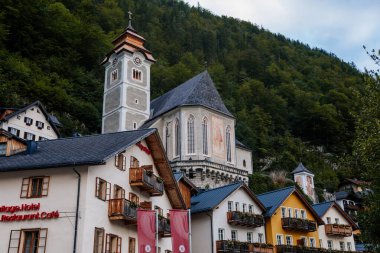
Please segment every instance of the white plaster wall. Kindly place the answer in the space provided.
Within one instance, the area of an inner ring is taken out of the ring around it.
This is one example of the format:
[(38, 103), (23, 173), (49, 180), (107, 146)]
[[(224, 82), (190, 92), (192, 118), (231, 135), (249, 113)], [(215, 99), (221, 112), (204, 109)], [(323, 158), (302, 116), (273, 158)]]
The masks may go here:
[[(75, 217), (77, 189), (77, 176), (70, 167), (57, 169), (58, 168), (49, 169), (12, 172), (5, 172), (0, 174), (0, 206), (20, 205), (23, 204), (40, 203), (41, 207), (39, 212), (59, 210), (60, 215), (59, 219), (6, 222), (0, 222), (0, 252), (8, 252), (8, 246), (11, 230), (17, 230), (29, 228), (47, 228), (48, 232), (46, 248), (46, 252), (66, 253), (72, 251), (73, 245)], [(50, 180), (48, 196), (40, 198), (20, 198), (21, 187), (23, 178), (32, 176), (50, 176)], [(76, 168), (82, 174), (82, 188), (86, 188), (86, 168)], [(86, 201), (84, 192), (80, 196), (81, 203), (80, 212), (82, 217)], [(79, 230), (78, 235), (82, 234), (84, 230), (83, 223), (83, 218), (79, 222)], [(32, 211), (28, 212), (17, 212), (16, 214), (23, 214), (34, 213), (38, 211)], [(79, 246), (82, 242), (78, 240)], [(1, 215), (6, 213), (0, 213)]]
[(212, 251), (211, 222), (210, 216), (209, 216), (205, 213), (200, 213), (198, 214), (193, 214), (191, 218), (192, 239), (191, 243), (192, 251), (194, 253), (211, 253)]
[[(248, 150), (237, 147), (236, 148), (236, 167), (239, 169), (247, 171), (250, 175), (252, 172), (253, 167), (252, 166), (252, 152)], [(245, 160), (246, 164), (246, 166), (243, 165), (243, 161)]]
[[(347, 237), (327, 236), (325, 232), (325, 227), (326, 226), (322, 225), (318, 228), (319, 239), (322, 240), (322, 246), (323, 248), (327, 248), (327, 240), (332, 240), (333, 242), (333, 249), (338, 250), (340, 250), (340, 242), (344, 242), (345, 244), (345, 250), (347, 250), (347, 242), (351, 242), (351, 247), (352, 247), (351, 251), (355, 251), (355, 245), (353, 235), (349, 237)], [(326, 225), (327, 223), (327, 217), (331, 217), (331, 223), (335, 223), (335, 218), (339, 218), (339, 224), (342, 224), (349, 225), (348, 221), (344, 218), (344, 217), (335, 207), (331, 207), (322, 218)]]
[[(21, 131), (19, 137), (23, 139), (24, 137), (24, 133), (27, 132), (31, 133), (35, 135), (35, 140), (38, 141), (40, 136), (49, 139), (54, 139), (59, 138), (53, 129), (53, 128), (46, 118), (42, 111), (40, 110), (38, 106), (34, 106), (23, 112), (19, 114), (20, 118), (21, 119), (17, 119), (17, 116), (11, 118), (8, 122), (4, 122), (1, 127), (8, 131), (8, 127), (12, 127)], [(24, 121), (25, 116), (33, 119), (32, 125), (28, 126)], [(43, 129), (38, 129), (36, 125), (36, 120), (44, 123)], [(48, 129), (48, 125), (49, 127), (51, 129)]]

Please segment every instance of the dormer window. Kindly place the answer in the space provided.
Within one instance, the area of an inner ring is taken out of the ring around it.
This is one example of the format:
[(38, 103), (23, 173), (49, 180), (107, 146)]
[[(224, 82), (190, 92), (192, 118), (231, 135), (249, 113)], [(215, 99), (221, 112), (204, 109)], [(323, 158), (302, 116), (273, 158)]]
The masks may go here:
[(32, 125), (33, 121), (34, 120), (28, 117), (26, 117), (25, 116), (24, 121), (26, 124), (27, 125), (29, 126)]
[(111, 82), (116, 82), (114, 81), (118, 80), (118, 69), (116, 69), (112, 71), (111, 74)]
[(44, 123), (39, 121), (36, 121), (36, 127), (39, 129), (43, 129), (44, 127)]
[(135, 80), (141, 81), (142, 79), (142, 72), (136, 69), (132, 69), (132, 78)]

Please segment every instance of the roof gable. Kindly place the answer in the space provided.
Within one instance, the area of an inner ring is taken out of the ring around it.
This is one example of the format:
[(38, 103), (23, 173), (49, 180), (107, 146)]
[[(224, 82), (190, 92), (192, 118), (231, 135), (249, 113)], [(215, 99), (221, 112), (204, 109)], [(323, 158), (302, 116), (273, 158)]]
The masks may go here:
[(313, 209), (316, 211), (320, 218), (322, 218), (327, 212), (330, 208), (335, 208), (349, 223), (352, 226), (353, 230), (358, 229), (357, 225), (356, 224), (348, 214), (334, 201), (328, 201), (330, 202), (325, 202), (313, 205)]
[(246, 185), (242, 182), (238, 182), (220, 187), (211, 189), (200, 193), (198, 195), (191, 197), (191, 213), (198, 213), (203, 212), (210, 211), (218, 205), (229, 196), (237, 190), (241, 188), (248, 193), (248, 194), (265, 212), (265, 206), (260, 201)]
[(165, 113), (170, 111), (177, 107), (181, 106), (190, 105), (203, 106), (208, 108), (219, 112), (231, 117), (234, 117), (228, 110), (224, 104), (210, 76), (206, 70), (159, 97), (151, 101), (151, 106), (152, 114), (150, 120), (154, 119)]

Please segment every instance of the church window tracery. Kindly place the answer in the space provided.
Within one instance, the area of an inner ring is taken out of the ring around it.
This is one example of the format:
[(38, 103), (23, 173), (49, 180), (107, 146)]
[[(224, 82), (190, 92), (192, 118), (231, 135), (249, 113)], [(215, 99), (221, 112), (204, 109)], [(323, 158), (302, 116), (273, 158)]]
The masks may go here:
[(188, 150), (187, 150), (189, 154), (191, 154), (195, 153), (195, 146), (194, 129), (194, 117), (191, 115), (188, 120), (187, 125), (187, 130), (188, 139), (187, 137)]
[(231, 152), (231, 130), (229, 126), (228, 126), (226, 130), (226, 141), (227, 155), (226, 153), (227, 157), (227, 162), (231, 162), (231, 155), (232, 157)]
[(203, 120), (202, 124), (203, 142), (203, 153), (204, 155), (208, 155), (208, 121), (206, 117)]

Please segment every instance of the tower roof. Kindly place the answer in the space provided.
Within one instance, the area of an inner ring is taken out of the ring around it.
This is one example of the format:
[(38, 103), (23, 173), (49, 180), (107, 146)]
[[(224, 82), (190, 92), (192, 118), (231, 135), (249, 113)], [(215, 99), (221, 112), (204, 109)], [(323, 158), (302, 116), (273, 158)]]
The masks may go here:
[(299, 165), (290, 173), (293, 174), (304, 172), (314, 175), (314, 173), (313, 173), (309, 170), (301, 163), (299, 163)]
[(208, 108), (219, 112), (231, 117), (234, 117), (228, 110), (224, 104), (208, 72), (204, 71), (173, 89), (159, 97), (155, 99), (151, 102), (151, 109), (153, 112), (151, 116), (151, 120), (158, 117), (163, 114), (172, 110), (180, 106), (184, 106), (188, 105), (195, 106), (203, 106)]

